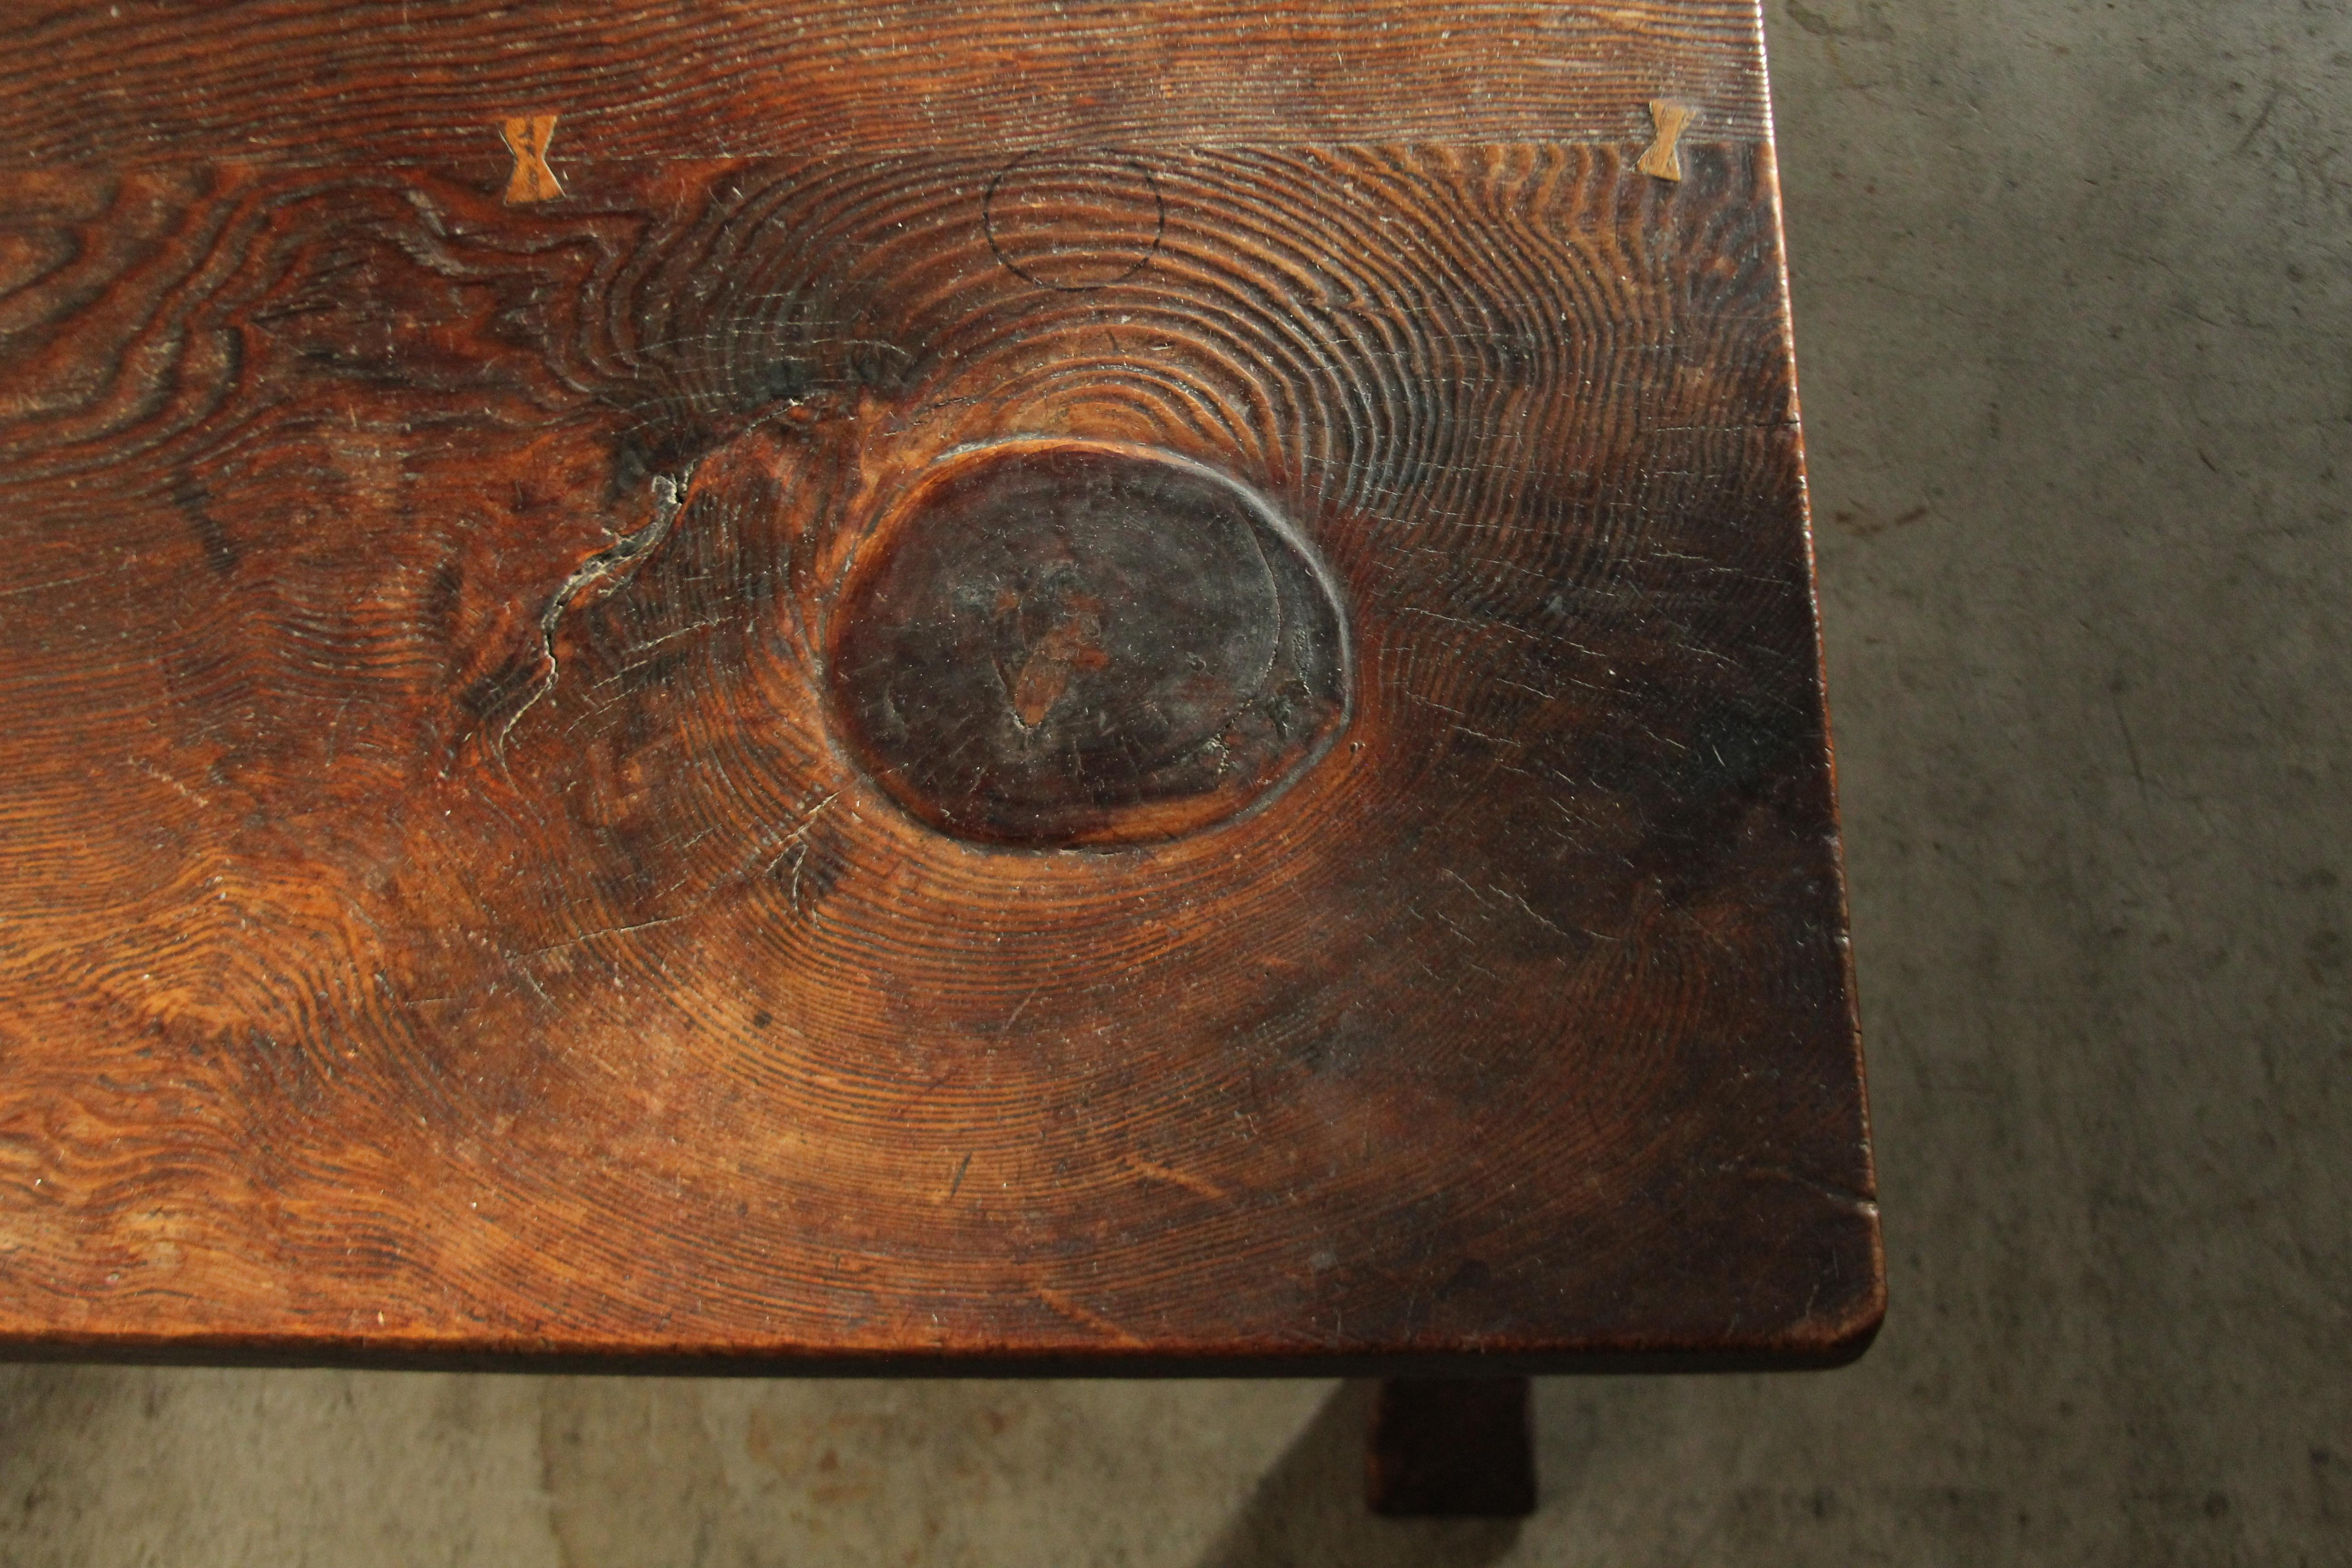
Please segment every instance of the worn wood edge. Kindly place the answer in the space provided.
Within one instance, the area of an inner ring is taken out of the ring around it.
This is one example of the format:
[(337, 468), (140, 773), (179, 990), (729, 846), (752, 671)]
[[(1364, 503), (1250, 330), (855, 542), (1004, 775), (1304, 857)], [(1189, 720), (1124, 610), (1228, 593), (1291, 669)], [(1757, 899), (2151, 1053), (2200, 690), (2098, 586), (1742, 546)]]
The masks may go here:
[(1835, 900), (1836, 935), (1847, 1036), (1851, 1043), (1863, 1192), (1870, 1201), (1867, 1221), (1872, 1262), (1867, 1297), (1862, 1300), (1851, 1359), (1858, 1358), (1874, 1339), (1888, 1307), (1883, 1223), (1877, 1207), (1878, 1182), (1858, 980), (1852, 937), (1852, 893), (1845, 856), (1843, 795), (1839, 782), (1834, 721), (1829, 698), (1829, 676), (1808, 450), (1804, 428), (1784, 198), (1768, 108), (1767, 134), (1754, 149), (1776, 264), (1780, 338), (1785, 363), (1789, 424), (1805, 586), (1813, 646), (1813, 688), (1832, 832), (1828, 847)]
[(604, 1349), (540, 1340), (262, 1335), (218, 1332), (187, 1336), (147, 1332), (0, 1336), (0, 1363), (688, 1374), (719, 1376), (1157, 1377), (1541, 1376), (1831, 1370), (1852, 1364), (1869, 1351), (1883, 1325), (1886, 1301), (1882, 1263), (1845, 1318), (1808, 1335), (1711, 1350), (1679, 1344), (1438, 1351), (1411, 1349), (1252, 1352), (1231, 1347), (1173, 1350), (1152, 1345), (1019, 1353), (951, 1350), (900, 1352), (836, 1352), (793, 1347), (702, 1351), (677, 1345)]
[(1172, 1351), (1150, 1345), (1034, 1353), (952, 1351), (896, 1352), (828, 1352), (793, 1348), (701, 1350), (663, 1345), (604, 1350), (520, 1337), (477, 1340), (392, 1335), (344, 1338), (288, 1334), (0, 1334), (0, 1363), (734, 1376), (1154, 1378), (1398, 1376), (1541, 1376), (1823, 1371), (1851, 1365), (1869, 1351), (1883, 1325), (1886, 1304), (1883, 1245), (1875, 1215), (1871, 1217), (1872, 1270), (1843, 1317), (1824, 1322), (1813, 1319), (1727, 1349), (1633, 1342), (1434, 1351), (1411, 1348), (1255, 1352), (1226, 1346)]
[(1834, 1347), (1793, 1352), (1449, 1352), (1242, 1355), (1236, 1354), (1173, 1355), (1152, 1351), (1020, 1356), (767, 1354), (678, 1351), (601, 1353), (580, 1351), (521, 1352), (478, 1349), (372, 1349), (345, 1345), (179, 1342), (0, 1344), (0, 1363), (503, 1373), (528, 1374), (834, 1378), (1247, 1379), (1413, 1376), (1478, 1377), (1695, 1374), (1822, 1372), (1852, 1365), (1866, 1352), (1879, 1327), (1874, 1320), (1856, 1339)]

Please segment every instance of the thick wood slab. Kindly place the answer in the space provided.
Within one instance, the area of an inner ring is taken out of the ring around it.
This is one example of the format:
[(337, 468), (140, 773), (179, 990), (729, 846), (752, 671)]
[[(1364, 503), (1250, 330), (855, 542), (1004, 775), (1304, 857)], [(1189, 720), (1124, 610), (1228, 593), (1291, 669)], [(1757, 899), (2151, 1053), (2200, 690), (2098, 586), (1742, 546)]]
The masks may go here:
[[(791, 1366), (1394, 1366), (1469, 1352), (1533, 1366), (1836, 1360), (1867, 1342), (1881, 1289), (1815, 635), (1773, 174), (1753, 6), (1060, 6), (503, 10), (300, 5), (24, 12), (0, 119), (0, 1341), (17, 1352), (408, 1360), (529, 1356)], [(1699, 106), (1670, 181), (1636, 171), (1669, 89)]]

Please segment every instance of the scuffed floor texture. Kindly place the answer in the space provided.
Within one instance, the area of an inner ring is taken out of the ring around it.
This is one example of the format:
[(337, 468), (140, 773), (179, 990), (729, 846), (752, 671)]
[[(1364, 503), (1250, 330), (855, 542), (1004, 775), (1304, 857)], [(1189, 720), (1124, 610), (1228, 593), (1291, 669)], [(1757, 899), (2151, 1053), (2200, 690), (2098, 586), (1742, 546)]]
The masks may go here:
[(0, 1370), (0, 1564), (1165, 1564), (1171, 1568), (1409, 1564), (2315, 1564), (2352, 1563), (2352, 1024), (2347, 479), (2352, 458), (2352, 9), (2332, 2), (1769, 0), (1799, 334), (1894, 1303), (1878, 1348), (1846, 1373), (1780, 1378), (1548, 1381), (1537, 1390), (1543, 1508), (1525, 1525), (1381, 1523), (1360, 1510), (1363, 1387), (1327, 1384), (767, 1384), (34, 1368)]

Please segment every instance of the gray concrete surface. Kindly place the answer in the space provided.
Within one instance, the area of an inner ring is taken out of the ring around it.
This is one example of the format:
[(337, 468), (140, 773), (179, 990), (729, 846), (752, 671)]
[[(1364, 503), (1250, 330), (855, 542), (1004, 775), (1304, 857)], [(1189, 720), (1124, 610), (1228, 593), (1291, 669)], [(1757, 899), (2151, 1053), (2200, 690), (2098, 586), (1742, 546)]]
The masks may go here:
[(0, 1370), (0, 1563), (16, 1564), (1120, 1564), (1256, 1568), (1285, 1564), (2352, 1563), (2352, 1093), (2347, 498), (2352, 433), (2352, 9), (2331, 0), (1769, 0), (1824, 603), (1892, 1272), (1893, 1314), (1877, 1349), (1855, 1369), (1820, 1377), (1558, 1381), (1538, 1387), (1545, 1505), (1525, 1526), (1378, 1524), (1358, 1511), (1361, 1388), (1320, 1384), (770, 1384), (60, 1369)]

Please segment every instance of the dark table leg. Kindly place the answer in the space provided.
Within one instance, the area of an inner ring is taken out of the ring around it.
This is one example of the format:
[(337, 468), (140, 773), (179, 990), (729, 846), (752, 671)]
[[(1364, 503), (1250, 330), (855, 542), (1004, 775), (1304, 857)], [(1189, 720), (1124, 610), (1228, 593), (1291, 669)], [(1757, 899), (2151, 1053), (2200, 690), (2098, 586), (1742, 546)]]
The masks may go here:
[(1372, 1416), (1368, 1467), (1368, 1502), (1373, 1513), (1392, 1516), (1523, 1517), (1534, 1511), (1536, 1498), (1527, 1378), (1443, 1379), (1384, 1380)]

